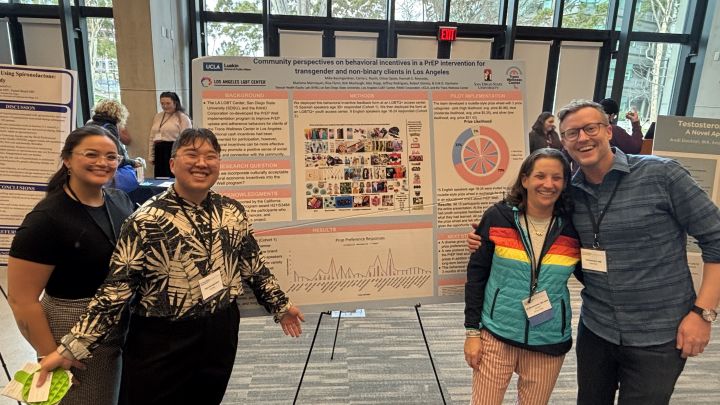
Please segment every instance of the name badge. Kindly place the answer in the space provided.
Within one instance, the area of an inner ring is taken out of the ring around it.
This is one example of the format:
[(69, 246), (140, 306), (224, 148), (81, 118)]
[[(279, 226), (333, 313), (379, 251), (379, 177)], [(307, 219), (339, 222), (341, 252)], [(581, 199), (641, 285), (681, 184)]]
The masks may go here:
[(203, 300), (207, 300), (214, 295), (221, 291), (224, 287), (221, 276), (220, 271), (216, 271), (201, 279), (199, 282), (200, 287)]
[(582, 265), (583, 269), (588, 270), (606, 273), (607, 271), (607, 267), (606, 252), (603, 250), (595, 249), (581, 248), (581, 255)]
[(532, 296), (532, 300), (528, 297), (522, 301), (527, 317), (531, 326), (535, 326), (540, 324), (553, 318), (553, 309), (546, 291), (540, 291)]

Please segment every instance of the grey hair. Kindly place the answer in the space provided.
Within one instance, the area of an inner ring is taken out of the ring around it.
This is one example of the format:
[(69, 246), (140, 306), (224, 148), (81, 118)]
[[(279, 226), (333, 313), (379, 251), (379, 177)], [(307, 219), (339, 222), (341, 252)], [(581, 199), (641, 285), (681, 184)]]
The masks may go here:
[(558, 111), (556, 115), (560, 122), (560, 126), (567, 116), (585, 108), (594, 108), (600, 113), (602, 124), (609, 125), (608, 117), (602, 105), (590, 100), (578, 99), (580, 100), (573, 100), (568, 104), (563, 107)]

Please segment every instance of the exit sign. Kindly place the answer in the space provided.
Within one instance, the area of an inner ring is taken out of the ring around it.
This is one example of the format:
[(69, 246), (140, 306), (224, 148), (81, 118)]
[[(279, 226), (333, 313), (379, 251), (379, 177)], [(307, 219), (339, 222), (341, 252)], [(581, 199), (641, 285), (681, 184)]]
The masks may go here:
[(437, 37), (439, 41), (455, 41), (457, 36), (457, 27), (451, 26), (442, 26), (438, 28), (438, 32)]

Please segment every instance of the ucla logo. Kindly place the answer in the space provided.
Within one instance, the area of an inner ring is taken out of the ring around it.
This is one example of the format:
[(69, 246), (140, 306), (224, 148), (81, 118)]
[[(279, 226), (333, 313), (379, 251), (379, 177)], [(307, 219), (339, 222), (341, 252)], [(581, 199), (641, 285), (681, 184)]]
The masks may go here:
[(204, 62), (203, 65), (203, 70), (206, 71), (223, 71), (223, 64), (218, 62)]

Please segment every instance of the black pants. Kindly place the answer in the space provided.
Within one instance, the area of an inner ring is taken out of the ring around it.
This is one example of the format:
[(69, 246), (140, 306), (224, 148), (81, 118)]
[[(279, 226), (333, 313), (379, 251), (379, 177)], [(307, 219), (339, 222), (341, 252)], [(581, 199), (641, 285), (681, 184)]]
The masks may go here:
[(619, 388), (618, 405), (665, 405), (669, 403), (676, 382), (684, 367), (686, 359), (681, 358), (681, 351), (675, 348), (676, 340), (664, 344), (644, 347), (623, 346), (611, 343), (596, 335), (585, 326), (581, 319), (578, 328), (576, 348), (577, 357), (578, 405), (613, 405), (617, 389)]
[(230, 307), (210, 316), (188, 321), (171, 321), (155, 318), (132, 316), (123, 356), (122, 380), (120, 390), (120, 404), (126, 405), (191, 404), (221, 404), (232, 370), (237, 349), (239, 325), (239, 310), (233, 302)]
[(175, 177), (170, 170), (169, 163), (171, 156), (171, 151), (173, 142), (169, 141), (162, 141), (154, 143), (154, 164), (155, 168), (154, 173), (154, 177)]

